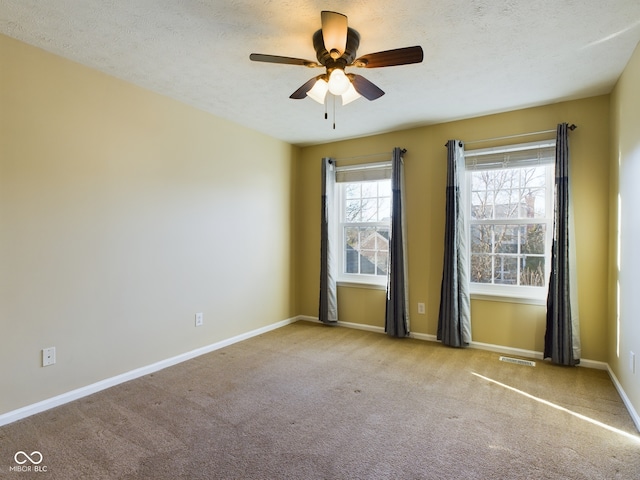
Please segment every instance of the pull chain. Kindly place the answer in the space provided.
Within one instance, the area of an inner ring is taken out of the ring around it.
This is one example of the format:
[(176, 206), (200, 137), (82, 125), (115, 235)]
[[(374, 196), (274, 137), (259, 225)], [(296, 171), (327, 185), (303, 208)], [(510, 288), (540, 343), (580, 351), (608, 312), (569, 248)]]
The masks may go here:
[[(335, 131), (336, 127), (336, 120), (335, 122), (336, 116), (336, 97), (335, 95), (331, 95), (333, 104), (333, 128)], [(324, 117), (326, 121), (328, 118), (328, 101), (326, 97), (325, 98), (324, 106), (325, 108)]]
[(331, 95), (333, 96), (333, 127), (334, 131), (336, 127), (336, 106), (336, 97), (335, 95)]

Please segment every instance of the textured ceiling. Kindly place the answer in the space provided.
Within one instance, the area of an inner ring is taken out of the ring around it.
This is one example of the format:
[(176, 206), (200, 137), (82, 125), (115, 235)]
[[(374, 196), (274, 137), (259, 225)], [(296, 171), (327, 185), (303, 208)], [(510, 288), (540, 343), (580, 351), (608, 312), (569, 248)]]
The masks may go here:
[[(393, 0), (303, 1), (281, 0), (1, 0), (0, 5), (0, 33), (25, 42), (293, 144), (308, 145), (601, 94), (609, 93), (640, 39), (640, 0), (629, 0)], [(251, 52), (315, 59), (311, 37), (320, 26), (320, 10), (333, 10), (348, 15), (349, 25), (362, 35), (358, 55), (420, 44), (426, 53), (423, 64), (356, 70), (387, 93), (372, 103), (363, 98), (343, 107), (336, 101), (336, 130), (332, 130), (332, 102), (329, 109), (330, 120), (324, 120), (324, 108), (310, 99), (292, 100), (287, 97), (320, 70), (248, 61)]]

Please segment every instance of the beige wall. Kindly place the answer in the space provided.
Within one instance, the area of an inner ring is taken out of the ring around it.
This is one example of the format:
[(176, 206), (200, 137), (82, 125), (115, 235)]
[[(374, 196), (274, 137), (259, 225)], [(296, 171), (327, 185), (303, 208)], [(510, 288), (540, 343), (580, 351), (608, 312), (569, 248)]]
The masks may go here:
[[(406, 148), (405, 162), (411, 329), (415, 333), (436, 335), (442, 266), (446, 169), (446, 140), (454, 138), (469, 141), (551, 129), (561, 122), (576, 123), (579, 128), (570, 134), (572, 165), (571, 176), (576, 207), (577, 251), (579, 283), (579, 303), (582, 331), (583, 358), (598, 361), (607, 361), (607, 304), (609, 128), (609, 96), (601, 96), (583, 100), (559, 103), (541, 107), (424, 127), (398, 132), (304, 148), (299, 162), (296, 197), (297, 213), (297, 300), (299, 313), (317, 317), (318, 305), (319, 265), (320, 158), (326, 156), (345, 158), (391, 151), (394, 146)], [(474, 341), (539, 352), (543, 350), (545, 307), (501, 302), (472, 300), (472, 332)], [(384, 323), (384, 291), (340, 287), (338, 291), (339, 319), (343, 321), (382, 327)], [(417, 314), (417, 302), (426, 302), (426, 315)], [(529, 137), (517, 141), (531, 141), (539, 138)], [(475, 146), (489, 147), (490, 143)]]
[[(640, 43), (636, 49), (612, 93), (611, 108), (611, 129), (612, 133), (610, 215), (610, 267), (609, 351), (608, 362), (636, 411), (640, 413), (640, 292), (638, 276), (640, 271), (640, 92)], [(636, 354), (634, 375), (630, 362), (630, 351)], [(622, 207), (618, 210), (619, 199)], [(621, 221), (618, 228), (618, 217)]]
[[(297, 148), (36, 49), (0, 35), (0, 323), (0, 415), (5, 412), (294, 316), (291, 251), (291, 193)], [(40, 367), (42, 347), (57, 347), (57, 365)], [(205, 325), (195, 329), (194, 314), (203, 311)]]

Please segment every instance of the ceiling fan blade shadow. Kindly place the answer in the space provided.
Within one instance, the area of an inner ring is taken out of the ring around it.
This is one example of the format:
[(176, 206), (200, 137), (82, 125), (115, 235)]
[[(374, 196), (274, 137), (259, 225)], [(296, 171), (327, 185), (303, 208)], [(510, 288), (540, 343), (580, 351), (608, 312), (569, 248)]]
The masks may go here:
[(386, 93), (364, 77), (360, 75), (352, 74), (348, 74), (348, 75), (356, 91), (361, 95), (371, 101), (376, 99), (380, 97)]
[(334, 59), (339, 58), (345, 52), (347, 41), (348, 23), (346, 15), (330, 11), (321, 11), (322, 32), (324, 45), (326, 49)]
[(373, 68), (411, 64), (423, 62), (424, 53), (421, 46), (413, 46), (368, 54), (358, 58), (353, 63), (354, 66), (368, 68)]
[(294, 99), (302, 99), (306, 98), (308, 92), (312, 89), (315, 84), (322, 76), (322, 75), (312, 78), (295, 91), (289, 98)]
[(311, 67), (320, 67), (321, 65), (316, 62), (308, 60), (290, 57), (272, 55), (252, 53), (250, 56), (250, 60), (254, 61), (270, 63), (282, 64), (297, 65)]

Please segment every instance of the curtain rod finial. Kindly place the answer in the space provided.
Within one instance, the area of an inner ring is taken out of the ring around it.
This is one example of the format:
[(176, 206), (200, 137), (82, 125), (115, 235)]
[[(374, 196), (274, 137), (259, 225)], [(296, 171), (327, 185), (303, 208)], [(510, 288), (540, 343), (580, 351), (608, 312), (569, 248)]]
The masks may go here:
[(574, 124), (572, 124), (567, 127), (572, 131), (576, 129), (578, 127)]

